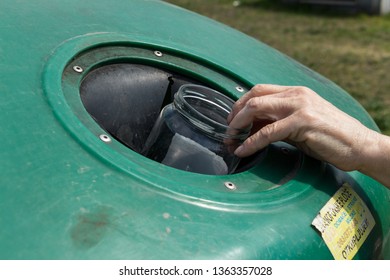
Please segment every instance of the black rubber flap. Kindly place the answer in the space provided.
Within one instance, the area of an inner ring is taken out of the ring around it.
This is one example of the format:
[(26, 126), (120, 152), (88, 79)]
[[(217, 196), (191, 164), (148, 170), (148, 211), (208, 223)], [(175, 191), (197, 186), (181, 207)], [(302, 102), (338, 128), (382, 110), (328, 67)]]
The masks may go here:
[(89, 114), (95, 119), (97, 123), (112, 135), (129, 147), (138, 152), (142, 150), (145, 140), (149, 134), (158, 116), (166, 95), (170, 86), (170, 82), (171, 74), (156, 68), (143, 65), (131, 64), (113, 64), (98, 68), (87, 75), (82, 82), (80, 89), (81, 98), (84, 105)]

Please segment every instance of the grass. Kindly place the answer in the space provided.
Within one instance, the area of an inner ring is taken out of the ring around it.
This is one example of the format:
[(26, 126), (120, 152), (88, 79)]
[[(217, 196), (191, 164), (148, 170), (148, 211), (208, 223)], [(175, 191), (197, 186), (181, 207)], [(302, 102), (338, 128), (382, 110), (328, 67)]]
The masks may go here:
[(303, 5), (284, 5), (275, 0), (241, 0), (239, 6), (235, 7), (232, 0), (167, 0), (169, 2), (204, 15), (226, 24), (262, 41), (288, 55), (338, 84), (360, 102), (371, 115), (384, 133), (390, 136), (390, 15), (382, 16), (375, 16), (351, 12), (346, 10), (333, 10), (328, 7), (323, 7)]

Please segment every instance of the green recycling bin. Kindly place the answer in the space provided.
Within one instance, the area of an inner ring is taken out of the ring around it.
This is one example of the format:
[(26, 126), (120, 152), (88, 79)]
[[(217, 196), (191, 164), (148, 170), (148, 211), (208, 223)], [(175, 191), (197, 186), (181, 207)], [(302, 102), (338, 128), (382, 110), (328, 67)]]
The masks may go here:
[(17, 1), (3, 0), (0, 6), (0, 112), (2, 143), (0, 147), (0, 259), (337, 259), (335, 251), (328, 246), (321, 228), (326, 220), (318, 223), (318, 214), (330, 200), (351, 194), (369, 215), (369, 223), (358, 226), (350, 232), (353, 236), (364, 237), (359, 244), (352, 241), (338, 251), (342, 258), (367, 259), (389, 259), (390, 192), (378, 183), (358, 172), (343, 172), (328, 164), (311, 158), (287, 143), (277, 142), (249, 158), (242, 160), (234, 173), (225, 175), (201, 174), (172, 168), (141, 155), (145, 142), (164, 104), (172, 102), (173, 95), (183, 84), (196, 84), (214, 89), (233, 99), (237, 99), (255, 84), (262, 83), (308, 86), (338, 107), (372, 129), (378, 129), (366, 111), (347, 93), (330, 81), (279, 52), (252, 38), (212, 20), (161, 1), (55, 0)]

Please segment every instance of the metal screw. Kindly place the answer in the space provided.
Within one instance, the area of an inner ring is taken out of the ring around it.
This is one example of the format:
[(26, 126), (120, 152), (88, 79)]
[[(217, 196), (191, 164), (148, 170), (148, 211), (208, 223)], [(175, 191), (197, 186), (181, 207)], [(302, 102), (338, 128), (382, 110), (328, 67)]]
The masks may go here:
[(160, 51), (154, 51), (154, 54), (158, 57), (162, 57), (163, 55), (164, 54)]
[(243, 91), (244, 93), (244, 88), (240, 86), (238, 86), (237, 85), (236, 90), (242, 93)]
[(99, 136), (99, 137), (102, 141), (106, 143), (110, 143), (111, 142), (111, 138), (107, 135), (103, 134)]
[(228, 188), (230, 190), (236, 190), (236, 188), (237, 188), (235, 184), (231, 182), (225, 182), (224, 184), (226, 188)]
[(83, 72), (83, 68), (79, 66), (73, 66), (73, 70), (78, 73), (82, 73)]

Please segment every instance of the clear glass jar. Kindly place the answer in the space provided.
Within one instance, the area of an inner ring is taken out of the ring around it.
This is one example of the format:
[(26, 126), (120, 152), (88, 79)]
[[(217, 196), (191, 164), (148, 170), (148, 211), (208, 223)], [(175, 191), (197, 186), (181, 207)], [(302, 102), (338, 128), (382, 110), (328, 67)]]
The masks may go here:
[(173, 103), (168, 105), (163, 108), (146, 142), (143, 154), (147, 157), (163, 164), (179, 169), (197, 173), (219, 175), (228, 174), (233, 173), (239, 162), (239, 158), (234, 155), (234, 151), (246, 138), (249, 134), (250, 128), (239, 130), (230, 128), (227, 123), (227, 117), (231, 111), (234, 101), (226, 96), (212, 89), (198, 85), (188, 84), (182, 86), (175, 95)]

